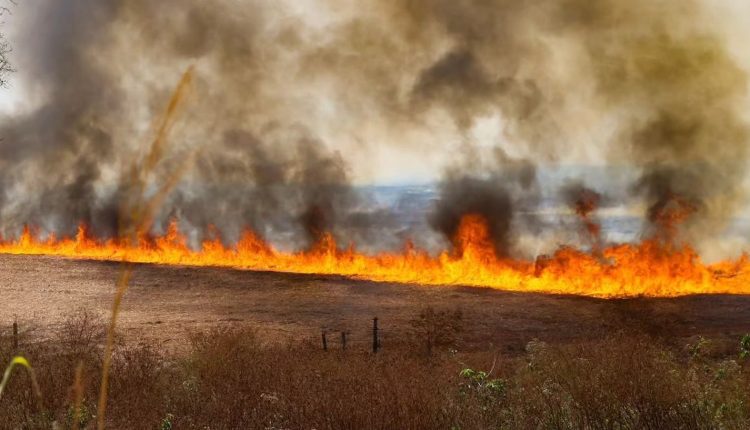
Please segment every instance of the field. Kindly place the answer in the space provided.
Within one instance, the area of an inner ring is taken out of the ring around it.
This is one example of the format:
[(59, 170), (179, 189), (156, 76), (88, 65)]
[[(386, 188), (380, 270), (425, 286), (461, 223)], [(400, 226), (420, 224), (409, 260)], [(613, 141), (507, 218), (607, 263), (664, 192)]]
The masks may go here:
[[(402, 339), (410, 333), (410, 321), (425, 307), (463, 311), (463, 347), (473, 350), (501, 347), (506, 352), (521, 351), (526, 343), (534, 338), (550, 342), (595, 339), (610, 331), (636, 329), (653, 334), (686, 339), (696, 335), (736, 338), (750, 330), (750, 296), (692, 296), (670, 299), (639, 298), (616, 300), (604, 300), (573, 296), (513, 293), (481, 288), (459, 287), (432, 287), (366, 282), (337, 277), (168, 266), (140, 265), (135, 268), (134, 277), (124, 303), (120, 321), (122, 334), (127, 338), (156, 340), (163, 345), (179, 347), (185, 340), (187, 331), (231, 324), (254, 327), (264, 340), (280, 342), (318, 339), (322, 328), (351, 332), (352, 341), (368, 341), (373, 317), (378, 317), (385, 348), (389, 341)], [(77, 310), (84, 309), (104, 315), (109, 312), (119, 265), (111, 262), (79, 261), (49, 257), (0, 255), (1, 314), (7, 326), (15, 317), (22, 326), (44, 332), (53, 328)]]
[[(432, 287), (364, 282), (341, 278), (186, 267), (138, 265), (123, 307), (107, 422), (111, 428), (435, 428), (745, 428), (750, 422), (750, 370), (741, 356), (741, 337), (750, 331), (750, 296), (694, 296), (671, 299), (604, 300), (569, 296), (513, 293), (466, 287)], [(25, 256), (1, 256), (0, 261), (0, 318), (2, 360), (19, 351), (31, 359), (43, 394), (37, 401), (29, 389), (29, 378), (19, 370), (0, 402), (0, 418), (12, 428), (73, 428), (76, 415), (82, 427), (94, 425), (102, 337), (120, 264)], [(372, 353), (372, 317), (378, 317), (381, 348), (377, 355)], [(76, 408), (75, 369), (82, 362), (81, 406)], [(11, 325), (18, 321), (20, 346), (14, 351)], [(347, 350), (342, 352), (341, 331), (347, 332)], [(327, 352), (322, 349), (321, 331), (327, 331)]]

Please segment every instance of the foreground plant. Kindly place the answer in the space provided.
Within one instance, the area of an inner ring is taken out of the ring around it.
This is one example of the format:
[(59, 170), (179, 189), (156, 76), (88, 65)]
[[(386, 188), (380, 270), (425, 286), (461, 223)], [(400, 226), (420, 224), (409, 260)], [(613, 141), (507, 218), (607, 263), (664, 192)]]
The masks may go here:
[(750, 334), (746, 334), (741, 338), (740, 343), (740, 358), (744, 359), (750, 356)]
[(17, 366), (21, 366), (25, 368), (29, 374), (31, 381), (33, 393), (41, 404), (41, 392), (39, 388), (34, 370), (28, 360), (22, 356), (15, 356), (6, 368), (1, 382), (0, 383), (0, 399), (2, 399), (3, 394), (12, 374), (13, 369)]

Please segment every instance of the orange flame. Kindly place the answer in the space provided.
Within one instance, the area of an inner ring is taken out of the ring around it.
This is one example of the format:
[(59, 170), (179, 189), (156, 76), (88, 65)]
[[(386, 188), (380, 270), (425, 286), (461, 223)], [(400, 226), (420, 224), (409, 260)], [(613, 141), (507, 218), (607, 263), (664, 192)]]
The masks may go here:
[(18, 239), (0, 241), (0, 253), (15, 254), (51, 255), (82, 259), (108, 260), (175, 265), (211, 266), (311, 274), (336, 274), (358, 279), (426, 285), (459, 285), (480, 286), (515, 291), (573, 294), (601, 297), (650, 296), (672, 296), (721, 293), (750, 294), (750, 262), (744, 254), (740, 259), (709, 265), (702, 263), (696, 252), (688, 246), (666, 247), (658, 240), (648, 240), (638, 244), (621, 244), (602, 249), (600, 257), (565, 246), (553, 254), (533, 261), (503, 259), (496, 256), (490, 238), (486, 221), (481, 216), (470, 214), (463, 217), (454, 241), (454, 251), (432, 256), (408, 243), (403, 252), (366, 255), (353, 249), (339, 250), (332, 234), (323, 234), (317, 244), (308, 251), (288, 253), (278, 251), (250, 230), (245, 230), (235, 246), (226, 246), (217, 239), (204, 240), (199, 250), (191, 249), (175, 221), (171, 222), (166, 233), (157, 237), (140, 236), (137, 243), (131, 245), (115, 240), (102, 240), (91, 237), (83, 225), (74, 238), (58, 238), (51, 236), (43, 240), (26, 227)]

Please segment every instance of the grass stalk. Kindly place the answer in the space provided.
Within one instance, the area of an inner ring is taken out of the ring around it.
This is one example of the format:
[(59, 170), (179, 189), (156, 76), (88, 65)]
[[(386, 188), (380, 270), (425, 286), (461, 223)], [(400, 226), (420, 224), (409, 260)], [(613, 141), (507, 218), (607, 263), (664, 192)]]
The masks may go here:
[[(146, 233), (150, 230), (155, 212), (165, 197), (191, 165), (193, 159), (192, 155), (168, 176), (151, 198), (145, 196), (147, 181), (163, 157), (169, 133), (173, 127), (179, 109), (185, 99), (192, 81), (193, 67), (189, 67), (183, 75), (172, 96), (158, 127), (148, 153), (140, 166), (133, 165), (131, 181), (132, 198), (125, 202), (133, 205), (124, 209), (128, 216), (129, 225), (121, 226), (122, 236), (129, 241), (129, 245), (134, 245), (142, 233)], [(115, 342), (117, 323), (122, 302), (129, 287), (134, 265), (127, 262), (127, 255), (123, 259), (122, 268), (117, 279), (116, 288), (111, 310), (111, 316), (107, 331), (97, 412), (97, 429), (104, 430), (106, 421), (106, 413), (112, 357)]]

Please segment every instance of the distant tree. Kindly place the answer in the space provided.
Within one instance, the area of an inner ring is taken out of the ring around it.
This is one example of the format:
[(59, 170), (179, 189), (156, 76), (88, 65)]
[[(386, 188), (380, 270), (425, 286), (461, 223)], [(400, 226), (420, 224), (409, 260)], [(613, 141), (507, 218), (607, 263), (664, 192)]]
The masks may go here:
[[(14, 71), (8, 57), (12, 49), (9, 43), (2, 33), (0, 33), (0, 87), (7, 85), (6, 75)], [(0, 17), (1, 18), (10, 13), (10, 9), (4, 5), (0, 5)], [(7, 0), (11, 5), (15, 5), (15, 0)], [(0, 18), (0, 25), (2, 21)]]
[(9, 54), (11, 50), (10, 45), (1, 33), (0, 36), (0, 86), (5, 86), (7, 83), (6, 78), (7, 74), (13, 71), (13, 69), (8, 58), (8, 54)]

